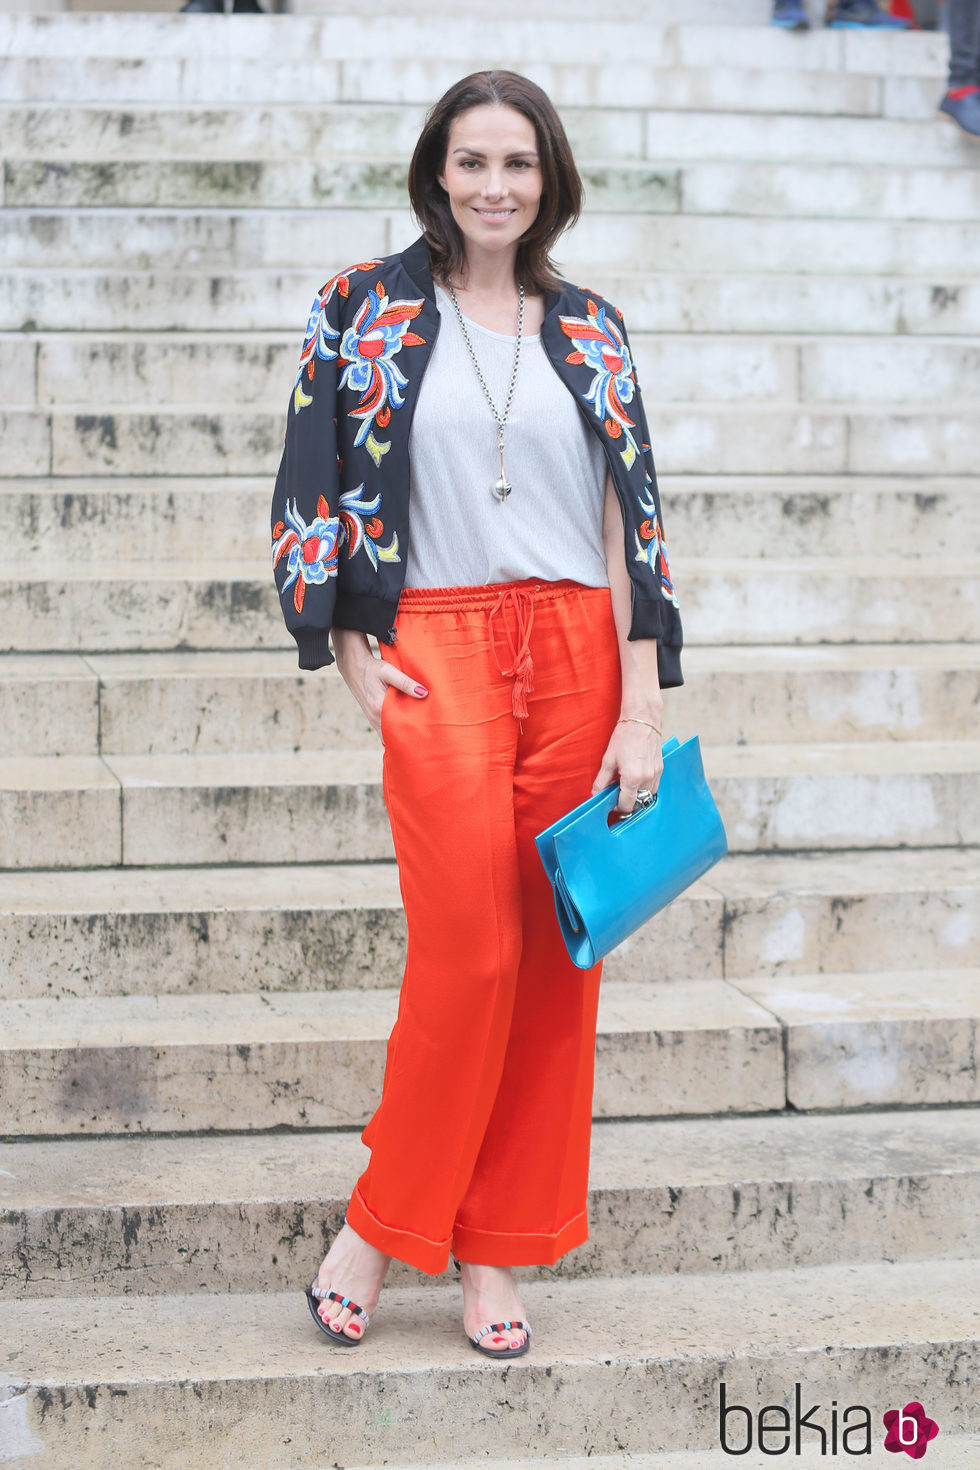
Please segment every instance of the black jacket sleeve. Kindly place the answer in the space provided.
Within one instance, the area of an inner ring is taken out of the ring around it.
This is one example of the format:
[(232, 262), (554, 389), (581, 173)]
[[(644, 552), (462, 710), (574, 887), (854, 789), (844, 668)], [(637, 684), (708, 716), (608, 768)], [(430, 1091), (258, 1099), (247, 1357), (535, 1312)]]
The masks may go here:
[(635, 559), (649, 564), (662, 599), (657, 618), (658, 658), (661, 688), (676, 687), (683, 683), (680, 660), (683, 637), (679, 607), (670, 572), (663, 523), (663, 517), (651, 442), (636, 366), (625, 323), (621, 320), (621, 329), (632, 361), (635, 390), (634, 399), (629, 408), (639, 435), (645, 475), (645, 491), (639, 502), (645, 517), (633, 532)]
[(297, 642), (300, 669), (314, 669), (334, 663), (328, 637), (333, 618), (342, 530), (338, 512), (339, 482), (336, 413), (338, 375), (337, 352), (340, 335), (337, 296), (331, 283), (318, 294), (311, 310), (297, 376), (287, 412), (284, 447), (274, 491), (271, 514), (274, 572), (286, 626)]

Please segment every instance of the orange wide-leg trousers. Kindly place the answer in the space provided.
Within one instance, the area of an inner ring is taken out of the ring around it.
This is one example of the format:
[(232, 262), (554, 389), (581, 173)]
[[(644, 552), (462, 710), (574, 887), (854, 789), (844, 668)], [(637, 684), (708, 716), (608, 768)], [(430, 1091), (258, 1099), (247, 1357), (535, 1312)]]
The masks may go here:
[(370, 1244), (431, 1274), (445, 1270), (451, 1253), (464, 1260), (493, 1265), (550, 1264), (588, 1237), (587, 1196), (596, 1019), (601, 963), (584, 972), (571, 963), (558, 928), (552, 893), (533, 840), (536, 833), (589, 796), (620, 708), (620, 663), (609, 588), (530, 580), (485, 586), (402, 590), (394, 645), (380, 644), (381, 656), (430, 690), (422, 700), (389, 686), (382, 709), (383, 787), (395, 848), (409, 937), (397, 1018), (389, 1040), (381, 1101), (361, 1136), (372, 1155), (351, 1196), (346, 1220)]

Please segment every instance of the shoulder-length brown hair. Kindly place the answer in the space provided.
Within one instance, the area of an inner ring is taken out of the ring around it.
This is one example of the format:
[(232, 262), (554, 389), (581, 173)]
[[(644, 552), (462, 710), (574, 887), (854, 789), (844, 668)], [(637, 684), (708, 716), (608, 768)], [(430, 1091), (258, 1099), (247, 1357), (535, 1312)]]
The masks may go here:
[(556, 288), (561, 283), (548, 253), (564, 230), (578, 218), (582, 200), (582, 184), (564, 127), (551, 100), (541, 88), (527, 78), (510, 71), (490, 70), (473, 73), (453, 85), (429, 112), (411, 161), (408, 182), (411, 204), (428, 246), (433, 273), (445, 280), (459, 274), (465, 262), (463, 239), (451, 211), (448, 195), (438, 179), (446, 164), (450, 126), (454, 118), (474, 107), (484, 105), (508, 105), (527, 117), (534, 125), (543, 179), (543, 190), (536, 220), (518, 243), (515, 276), (530, 295)]

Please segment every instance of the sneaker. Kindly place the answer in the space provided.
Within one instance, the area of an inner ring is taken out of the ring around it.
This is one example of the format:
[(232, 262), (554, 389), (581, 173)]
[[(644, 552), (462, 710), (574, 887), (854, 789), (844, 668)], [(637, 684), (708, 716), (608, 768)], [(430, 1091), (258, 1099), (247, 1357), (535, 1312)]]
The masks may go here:
[(801, 0), (774, 0), (771, 24), (786, 29), (800, 31), (808, 29), (810, 23), (805, 6)]
[(877, 0), (837, 0), (836, 5), (828, 4), (827, 25), (832, 28), (881, 28), (895, 30), (905, 30), (909, 28), (910, 22), (905, 18), (893, 15), (889, 12), (882, 10)]
[(980, 137), (980, 86), (968, 86), (949, 90), (939, 105), (938, 111), (952, 120), (965, 132), (971, 136)]

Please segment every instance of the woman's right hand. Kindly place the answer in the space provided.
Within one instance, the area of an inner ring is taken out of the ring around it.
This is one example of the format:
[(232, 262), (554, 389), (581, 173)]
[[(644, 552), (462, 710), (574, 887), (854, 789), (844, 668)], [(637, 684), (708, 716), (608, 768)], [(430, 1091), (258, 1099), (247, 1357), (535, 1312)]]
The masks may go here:
[(381, 710), (389, 685), (413, 698), (424, 699), (429, 691), (408, 674), (373, 654), (366, 635), (355, 630), (333, 628), (332, 635), (338, 670), (374, 730), (381, 737)]

